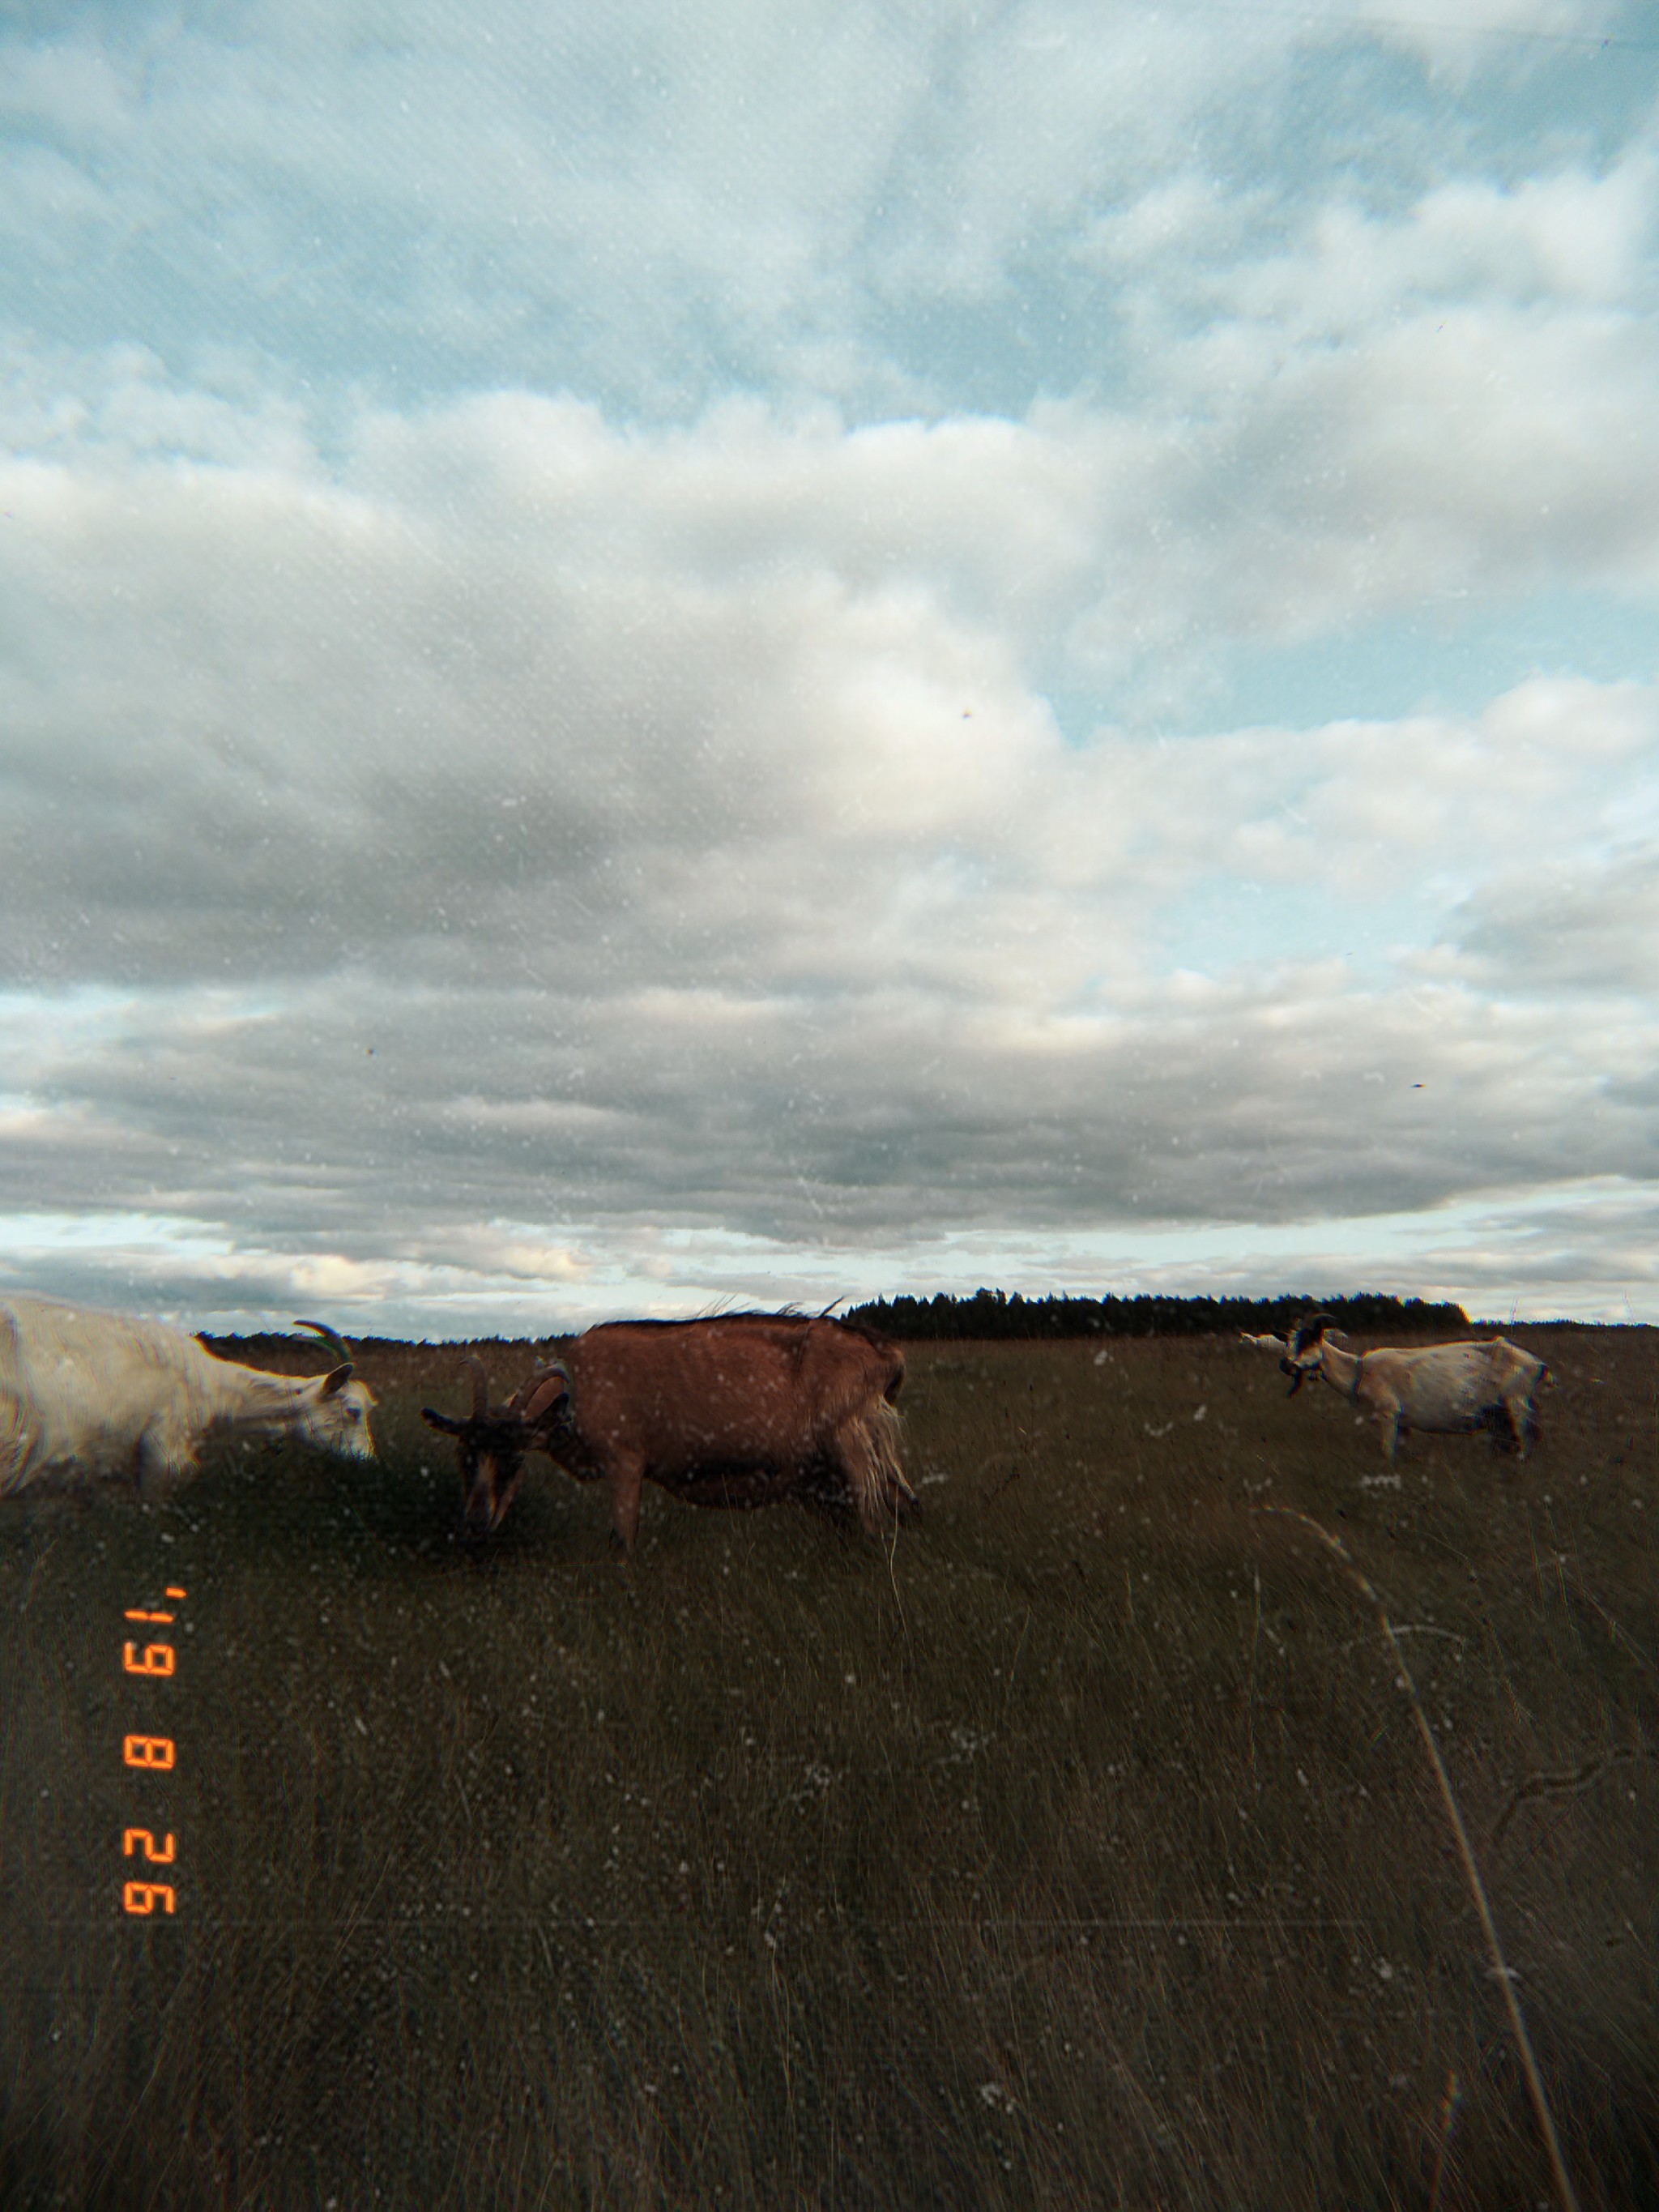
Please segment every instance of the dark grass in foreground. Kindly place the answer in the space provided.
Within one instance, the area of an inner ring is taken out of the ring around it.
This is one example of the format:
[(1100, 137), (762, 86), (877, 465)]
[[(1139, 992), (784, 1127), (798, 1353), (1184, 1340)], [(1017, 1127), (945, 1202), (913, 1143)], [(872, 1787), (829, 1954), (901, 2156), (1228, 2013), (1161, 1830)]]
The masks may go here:
[[(1328, 1390), (1288, 1405), (1273, 1363), (1215, 1343), (940, 1346), (912, 1352), (908, 1452), (927, 1512), (889, 1552), (784, 1508), (748, 1516), (695, 1511), (650, 1491), (637, 1565), (608, 1562), (606, 1500), (538, 1462), (501, 1539), (480, 1559), (455, 1550), (453, 1471), (417, 1420), (422, 1401), (456, 1403), (454, 1352), (379, 1354), (380, 1464), (363, 1472), (299, 1454), (226, 1457), (168, 1507), (118, 1500), (0, 1527), (5, 1714), (0, 2203), (8, 2207), (983, 2206), (1427, 2207), (1481, 2207), (1547, 2202), (1551, 2183), (1472, 1907), (1414, 1727), (1369, 1612), (1316, 1540), (1259, 1505), (1298, 1507), (1338, 1533), (1393, 1607), (1470, 1829), (1583, 2203), (1659, 2205), (1659, 2038), (1655, 2030), (1655, 1339), (1642, 1331), (1515, 1331), (1554, 1365), (1543, 1455), (1519, 1468), (1474, 1439), (1412, 1443), (1391, 1488), (1374, 1437)], [(179, 1838), (177, 1917), (123, 1919), (119, 1835), (150, 1808)], [(122, 1675), (123, 1613), (183, 1583), (174, 1681)], [(121, 1767), (123, 1731), (166, 1727), (181, 1753), (167, 1783)]]

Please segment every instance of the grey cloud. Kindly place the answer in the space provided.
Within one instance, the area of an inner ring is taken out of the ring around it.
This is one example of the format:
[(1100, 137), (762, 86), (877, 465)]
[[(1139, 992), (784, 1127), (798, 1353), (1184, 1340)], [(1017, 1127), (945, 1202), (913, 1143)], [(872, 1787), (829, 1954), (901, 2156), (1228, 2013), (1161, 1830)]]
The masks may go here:
[(1460, 1224), (1456, 1237), (1436, 1237), (1432, 1223), (1425, 1224), (1414, 1255), (1426, 1271), (1463, 1285), (1460, 1297), (1469, 1310), (1502, 1315), (1511, 1299), (1525, 1318), (1565, 1315), (1622, 1322), (1650, 1313), (1659, 1273), (1659, 1185), (1608, 1180), (1513, 1200)]
[(1640, 1175), (1655, 1171), (1650, 1116), (1609, 1097), (1593, 1038), (1576, 1060), (1549, 1042), (1547, 1021), (1498, 1036), (1477, 1004), (1429, 1029), (1398, 1003), (1354, 997), (1331, 973), (1267, 994), (1233, 988), (1176, 1022), (1153, 1010), (1058, 1048), (1053, 1038), (966, 1030), (936, 1006), (907, 1008), (849, 994), (826, 1009), (709, 1005), (706, 997), (574, 1003), (538, 994), (410, 994), (330, 979), (261, 1021), (203, 1025), (143, 1008), (77, 1056), (40, 1054), (32, 1087), (61, 1112), (121, 1131), (117, 1144), (59, 1143), (52, 1115), (7, 1146), (4, 1199), (13, 1209), (135, 1210), (216, 1223), (250, 1243), (421, 1261), (481, 1221), (535, 1220), (558, 1243), (580, 1224), (656, 1221), (810, 1243), (827, 1235), (878, 1244), (951, 1229), (1193, 1221), (1285, 1221), (1405, 1210), (1554, 1175), (1569, 1127), (1581, 1172)]
[(1635, 850), (1614, 851), (1595, 863), (1557, 862), (1519, 879), (1508, 876), (1486, 886), (1452, 918), (1450, 939), (1476, 963), (1478, 972), (1499, 989), (1630, 994), (1649, 1001), (1659, 980), (1659, 848), (1645, 846)]

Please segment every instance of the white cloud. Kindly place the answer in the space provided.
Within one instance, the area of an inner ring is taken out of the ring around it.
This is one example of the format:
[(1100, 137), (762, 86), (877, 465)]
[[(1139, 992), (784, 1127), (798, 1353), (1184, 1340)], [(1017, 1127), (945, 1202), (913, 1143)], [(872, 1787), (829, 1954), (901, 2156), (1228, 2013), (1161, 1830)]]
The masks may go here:
[[(1183, 12), (1030, 0), (988, 17), (960, 0), (898, 11), (859, 3), (781, 16), (756, 0), (694, 11), (645, 4), (579, 17), (495, 0), (469, 11), (242, 7), (234, 27), (147, 8), (79, 17), (7, 36), (0, 78), (2, 299), (9, 254), (21, 323), (89, 339), (141, 337), (178, 365), (216, 346), (248, 345), (299, 368), (313, 385), (356, 379), (404, 393), (502, 382), (568, 383), (623, 410), (684, 419), (732, 385), (834, 393), (860, 412), (962, 403), (963, 374), (988, 374), (1005, 408), (1097, 378), (1115, 349), (1115, 306), (1075, 282), (1075, 238), (1150, 191), (1173, 205), (1199, 177), (1238, 179), (1256, 209), (1310, 207), (1337, 194), (1357, 166), (1397, 191), (1440, 177), (1464, 92), (1391, 71), (1395, 111), (1376, 130), (1376, 86), (1352, 61), (1399, 47), (1462, 66), (1501, 101), (1543, 56), (1595, 116), (1611, 97), (1588, 71), (1595, 50), (1527, 40), (1563, 29), (1594, 34), (1611, 10), (1468, 2), (1437, 26), (1344, 10)], [(1577, 251), (1577, 226), (1542, 224), (1543, 255), (1576, 285), (1597, 264)]]
[(1622, 23), (1632, 21), (1639, 36), (1641, 20), (1618, 0), (1458, 0), (1457, 6), (1420, 15), (1408, 5), (1395, 10), (1373, 9), (1366, 1), (1352, 13), (1370, 33), (1425, 56), (1459, 82), (1467, 82), (1483, 64), (1516, 74), (1547, 69), (1576, 49), (1600, 52), (1604, 40), (1622, 48), (1628, 40), (1618, 35)]
[[(946, 432), (896, 426), (878, 434), (719, 416), (708, 434), (617, 434), (589, 410), (519, 398), (401, 424), (378, 416), (348, 469), (164, 465), (101, 455), (23, 464), (9, 477), (1, 551), (21, 641), (0, 681), (10, 730), (13, 845), (3, 890), (15, 961), (40, 982), (238, 979), (397, 965), (434, 988), (540, 982), (571, 994), (713, 986), (763, 1000), (872, 979), (988, 1005), (1059, 1007), (1098, 976), (1125, 990), (1147, 971), (1147, 925), (1208, 879), (1310, 892), (1334, 905), (1325, 942), (1341, 941), (1344, 912), (1416, 901), (1399, 919), (1410, 941), (1490, 877), (1627, 835), (1633, 796), (1650, 776), (1656, 708), (1647, 688), (1534, 678), (1474, 719), (1445, 715), (1164, 743), (1122, 730), (1067, 743), (1033, 679), (1055, 656), (1084, 561), (1075, 547), (1029, 595), (997, 586), (1028, 569), (1010, 512), (1066, 510), (1061, 426), (965, 425), (952, 461)], [(1224, 593), (1221, 568), (1194, 597)]]

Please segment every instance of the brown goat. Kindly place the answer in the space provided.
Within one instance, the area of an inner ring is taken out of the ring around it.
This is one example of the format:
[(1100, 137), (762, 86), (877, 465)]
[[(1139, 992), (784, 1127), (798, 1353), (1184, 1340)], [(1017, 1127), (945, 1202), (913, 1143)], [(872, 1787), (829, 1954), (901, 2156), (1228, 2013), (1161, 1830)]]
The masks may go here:
[(543, 1449), (577, 1480), (609, 1482), (615, 1539), (630, 1553), (637, 1535), (642, 1486), (647, 1477), (690, 1504), (747, 1508), (792, 1496), (834, 1514), (853, 1511), (871, 1533), (915, 1497), (897, 1456), (896, 1401), (904, 1376), (903, 1357), (896, 1346), (853, 1323), (788, 1315), (742, 1314), (684, 1322), (635, 1322), (603, 1324), (571, 1340), (502, 1407), (491, 1410), (482, 1364), (474, 1361), (474, 1414), (459, 1422), (426, 1407), (424, 1419), (458, 1440), (466, 1534), (483, 1536), (498, 1526), (520, 1481), (526, 1452)]

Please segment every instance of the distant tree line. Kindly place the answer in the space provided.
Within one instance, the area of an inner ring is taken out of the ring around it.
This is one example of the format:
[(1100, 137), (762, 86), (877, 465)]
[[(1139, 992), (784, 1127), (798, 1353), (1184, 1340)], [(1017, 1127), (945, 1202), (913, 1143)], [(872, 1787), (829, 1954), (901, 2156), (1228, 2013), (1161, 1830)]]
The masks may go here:
[(941, 1293), (927, 1299), (902, 1295), (853, 1307), (846, 1316), (896, 1339), (1014, 1339), (1261, 1334), (1284, 1334), (1297, 1316), (1315, 1310), (1328, 1314), (1346, 1330), (1413, 1336), (1468, 1331), (1469, 1318), (1459, 1304), (1367, 1293), (1340, 1297), (1286, 1296), (1270, 1299), (1143, 1295), (1128, 1297), (1024, 1297), (982, 1287), (969, 1298)]
[[(1319, 1298), (1304, 1293), (1267, 1299), (1140, 1295), (1131, 1297), (1024, 1297), (982, 1287), (968, 1298), (941, 1293), (929, 1298), (902, 1295), (855, 1305), (842, 1315), (896, 1339), (1066, 1339), (1094, 1336), (1148, 1337), (1272, 1333), (1283, 1335), (1298, 1316), (1315, 1311), (1329, 1314), (1340, 1328), (1357, 1333), (1407, 1337), (1468, 1333), (1470, 1319), (1460, 1305), (1372, 1293)], [(320, 1372), (332, 1357), (316, 1339), (271, 1330), (240, 1335), (204, 1333), (201, 1340), (216, 1352), (258, 1364), (298, 1352), (307, 1355), (302, 1364)], [(354, 1352), (368, 1355), (408, 1351), (411, 1340), (353, 1334), (349, 1339)], [(551, 1345), (556, 1334), (544, 1331), (532, 1339), (469, 1339), (515, 1351), (527, 1343)]]

